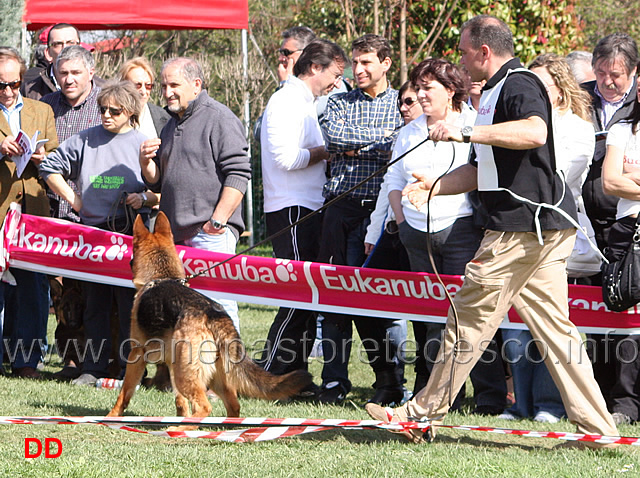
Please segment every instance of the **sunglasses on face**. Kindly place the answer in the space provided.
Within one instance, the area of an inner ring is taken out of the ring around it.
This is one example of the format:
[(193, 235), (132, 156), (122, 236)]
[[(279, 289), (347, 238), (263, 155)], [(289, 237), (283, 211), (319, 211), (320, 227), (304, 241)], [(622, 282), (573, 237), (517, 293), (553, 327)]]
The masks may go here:
[(152, 82), (148, 83), (138, 82), (133, 83), (138, 90), (144, 87), (147, 91), (151, 91), (153, 89), (154, 85), (154, 83)]
[(278, 52), (279, 54), (287, 57), (293, 54), (293, 53), (301, 51), (300, 49), (291, 51), (285, 48), (282, 48), (278, 50)]
[(18, 89), (21, 85), (21, 80), (14, 80), (16, 81), (8, 82), (0, 82), (0, 91), (4, 91), (7, 87), (9, 87), (13, 90)]
[(99, 106), (99, 109), (102, 115), (105, 115), (108, 110), (111, 117), (112, 115), (112, 117), (121, 115), (123, 112), (123, 108), (108, 107), (104, 106)]
[(406, 98), (399, 100), (398, 103), (399, 107), (403, 106), (401, 105), (405, 105), (409, 107), (413, 106), (414, 104), (418, 102), (417, 99), (411, 98), (412, 97), (406, 97)]

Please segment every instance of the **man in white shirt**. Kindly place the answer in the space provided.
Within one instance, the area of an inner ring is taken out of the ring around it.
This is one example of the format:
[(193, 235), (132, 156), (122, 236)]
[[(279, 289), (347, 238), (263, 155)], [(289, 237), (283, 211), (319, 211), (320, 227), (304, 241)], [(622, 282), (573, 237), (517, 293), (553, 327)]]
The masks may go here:
[[(327, 156), (315, 106), (316, 98), (328, 94), (339, 83), (348, 60), (344, 52), (337, 44), (324, 40), (314, 40), (304, 50), (294, 65), (292, 77), (271, 97), (262, 118), (261, 136), (264, 206), (268, 236), (289, 226), (322, 206), (324, 201), (322, 194), (323, 186), (326, 181), (326, 162)], [(277, 314), (268, 335), (266, 348), (261, 362), (265, 369), (277, 374), (283, 374), (296, 369), (306, 368), (306, 360), (311, 350), (315, 338), (316, 312), (282, 307)], [(317, 214), (272, 240), (275, 257), (296, 260), (316, 260), (320, 241), (321, 216)]]

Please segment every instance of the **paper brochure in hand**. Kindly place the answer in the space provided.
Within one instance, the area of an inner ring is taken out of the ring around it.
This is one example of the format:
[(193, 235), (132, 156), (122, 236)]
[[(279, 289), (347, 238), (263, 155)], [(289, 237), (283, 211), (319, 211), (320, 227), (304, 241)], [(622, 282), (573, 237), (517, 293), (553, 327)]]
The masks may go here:
[(12, 159), (16, 165), (16, 171), (19, 178), (22, 174), (33, 154), (42, 145), (48, 141), (48, 139), (43, 139), (39, 140), (37, 139), (41, 131), (36, 131), (31, 139), (25, 132), (21, 130), (16, 137), (16, 142), (20, 145), (23, 150), (23, 154), (19, 156), (11, 156)]

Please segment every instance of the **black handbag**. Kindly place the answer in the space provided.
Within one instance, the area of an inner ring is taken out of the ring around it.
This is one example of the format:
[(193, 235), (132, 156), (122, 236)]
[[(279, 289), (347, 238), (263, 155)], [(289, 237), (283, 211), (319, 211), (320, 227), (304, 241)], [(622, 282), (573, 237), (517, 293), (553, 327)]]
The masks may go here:
[(640, 214), (635, 225), (635, 231), (629, 246), (623, 257), (617, 261), (612, 261), (608, 264), (603, 264), (602, 271), (602, 285), (603, 299), (608, 308), (612, 311), (620, 312), (629, 309), (640, 302)]

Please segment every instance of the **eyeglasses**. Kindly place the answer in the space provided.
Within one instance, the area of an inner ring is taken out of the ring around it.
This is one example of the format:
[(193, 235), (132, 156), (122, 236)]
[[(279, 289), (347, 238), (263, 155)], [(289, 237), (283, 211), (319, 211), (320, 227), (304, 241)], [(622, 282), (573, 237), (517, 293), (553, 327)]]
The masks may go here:
[(402, 107), (400, 106), (405, 105), (409, 107), (413, 106), (414, 104), (418, 102), (418, 100), (410, 97), (407, 97), (403, 99), (399, 99), (398, 102), (399, 107)]
[(55, 48), (69, 46), (75, 45), (79, 45), (80, 43), (79, 41), (73, 40), (70, 40), (66, 41), (56, 41), (51, 43), (50, 46), (51, 47)]
[(278, 50), (278, 52), (279, 54), (287, 57), (291, 55), (296, 52), (302, 51), (301, 49), (295, 50), (292, 51), (285, 48), (282, 48)]
[(102, 115), (105, 115), (108, 110), (110, 115), (110, 116), (115, 117), (113, 116), (118, 116), (122, 114), (124, 110), (123, 108), (108, 107), (104, 106), (99, 106), (99, 109)]
[(134, 85), (138, 90), (144, 87), (147, 91), (151, 91), (153, 89), (154, 85), (154, 83), (152, 82), (148, 83), (140, 82), (135, 82)]
[(0, 82), (0, 91), (4, 91), (7, 87), (9, 87), (13, 90), (18, 89), (21, 85), (21, 80), (14, 80), (16, 81), (8, 82)]

